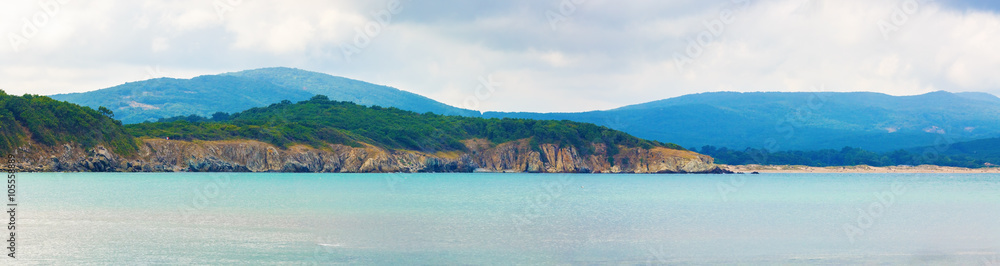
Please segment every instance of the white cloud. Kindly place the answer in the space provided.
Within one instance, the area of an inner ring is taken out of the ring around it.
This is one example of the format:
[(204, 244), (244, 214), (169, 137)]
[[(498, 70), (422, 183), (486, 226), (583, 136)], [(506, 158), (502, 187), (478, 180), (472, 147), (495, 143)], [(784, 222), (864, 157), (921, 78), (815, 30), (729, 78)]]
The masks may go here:
[[(905, 0), (868, 1), (792, 0), (753, 1), (749, 8), (732, 12), (733, 21), (722, 28), (710, 28), (723, 10), (738, 9), (738, 5), (704, 1), (586, 1), (577, 5), (553, 32), (546, 11), (559, 12), (559, 1), (471, 1), (441, 2), (401, 1), (402, 8), (362, 50), (346, 62), (341, 51), (342, 45), (351, 44), (363, 27), (377, 21), (372, 14), (386, 9), (387, 1), (246, 1), (225, 9), (221, 20), (213, 1), (188, 0), (132, 2), (101, 0), (84, 2), (70, 1), (15, 52), (6, 40), (0, 47), (0, 88), (12, 93), (48, 94), (98, 89), (144, 78), (150, 66), (162, 67), (166, 73), (182, 77), (272, 66), (298, 67), (393, 86), (460, 107), (473, 94), (480, 76), (491, 75), (504, 85), (478, 105), (483, 110), (530, 111), (575, 111), (603, 109), (705, 91), (801, 91), (820, 86), (837, 91), (876, 91), (899, 95), (926, 93), (933, 90), (1000, 92), (1000, 33), (1000, 17), (993, 11), (960, 8), (925, 1), (897, 26), (892, 19)], [(18, 1), (0, 8), (0, 37), (22, 34), (23, 19), (43, 11), (36, 2)], [(684, 68), (678, 70), (674, 54), (683, 54), (700, 35), (711, 36)], [(890, 22), (894, 29), (883, 33), (878, 23)]]

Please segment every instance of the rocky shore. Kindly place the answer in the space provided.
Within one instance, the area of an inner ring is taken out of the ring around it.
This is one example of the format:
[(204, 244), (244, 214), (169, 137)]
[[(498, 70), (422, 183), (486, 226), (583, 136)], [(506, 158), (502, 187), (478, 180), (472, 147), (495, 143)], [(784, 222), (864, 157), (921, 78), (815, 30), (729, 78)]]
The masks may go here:
[(472, 172), (477, 171), (502, 172), (563, 173), (725, 173), (729, 171), (714, 164), (711, 157), (688, 151), (675, 150), (660, 147), (649, 149), (620, 147), (618, 152), (609, 160), (607, 148), (600, 144), (594, 144), (594, 152), (585, 156), (574, 147), (562, 147), (552, 144), (542, 144), (533, 150), (526, 139), (497, 144), (482, 140), (465, 140), (467, 152), (452, 151), (431, 153), (405, 150), (389, 150), (373, 146), (353, 147), (342, 145), (330, 145), (321, 149), (303, 145), (298, 145), (282, 149), (267, 143), (249, 140), (217, 141), (186, 141), (155, 139), (143, 139), (138, 153), (125, 156), (117, 155), (100, 145), (86, 150), (75, 144), (48, 147), (37, 145), (22, 146), (13, 151), (18, 171), (39, 172), (314, 172), (337, 173), (438, 172)]

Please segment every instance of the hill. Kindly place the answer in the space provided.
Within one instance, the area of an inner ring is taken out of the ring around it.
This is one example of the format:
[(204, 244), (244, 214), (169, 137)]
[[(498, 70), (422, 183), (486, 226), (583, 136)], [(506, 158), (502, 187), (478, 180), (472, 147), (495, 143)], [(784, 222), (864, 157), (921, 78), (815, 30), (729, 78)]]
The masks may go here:
[(209, 115), (216, 112), (235, 112), (258, 106), (263, 106), (283, 100), (303, 100), (312, 97), (312, 93), (300, 89), (292, 90), (266, 82), (260, 82), (251, 79), (227, 76), (200, 76), (190, 79), (161, 78), (128, 83), (113, 87), (90, 92), (53, 95), (53, 99), (79, 104), (93, 108), (106, 107), (114, 111), (123, 123), (136, 123), (184, 114)]
[(942, 132), (955, 141), (1000, 137), (1000, 98), (984, 93), (952, 93), (940, 91), (916, 96), (892, 96), (880, 93), (862, 92), (839, 93), (835, 92), (756, 92), (752, 93), (724, 92), (694, 94), (609, 110), (577, 113), (512, 113), (486, 112), (484, 117), (500, 117), (568, 120), (598, 124), (627, 132), (641, 138), (657, 140), (668, 140), (689, 148), (711, 145), (733, 149), (766, 148), (772, 151), (838, 149), (847, 146), (881, 152), (934, 144)]
[(320, 73), (291, 68), (275, 67), (221, 74), (227, 76), (245, 77), (267, 82), (290, 89), (300, 89), (316, 95), (324, 95), (333, 100), (351, 102), (362, 105), (371, 106), (393, 107), (419, 113), (432, 112), (436, 114), (472, 116), (479, 116), (479, 111), (456, 108), (417, 94), (386, 86)]
[(301, 101), (318, 94), (330, 95), (335, 100), (353, 102), (364, 105), (376, 105), (420, 112), (432, 112), (442, 114), (478, 115), (478, 112), (451, 107), (422, 96), (393, 88), (314, 72), (288, 68), (266, 68), (216, 75), (209, 75), (186, 79), (161, 78), (128, 83), (113, 87), (89, 92), (52, 95), (53, 99), (75, 103), (93, 108), (106, 107), (114, 111), (123, 122), (129, 124), (182, 115), (208, 116), (217, 112), (236, 112), (255, 107), (264, 106), (284, 100)]
[(97, 111), (93, 109), (55, 100), (48, 97), (35, 95), (11, 96), (0, 90), (0, 151), (4, 154), (12, 154), (19, 148), (28, 149), (34, 148), (41, 149), (69, 144), (86, 148), (90, 148), (100, 145), (107, 147), (118, 154), (131, 155), (137, 150), (137, 146), (132, 137), (125, 130), (119, 121), (112, 119), (113, 113), (108, 110)]
[(225, 117), (202, 118), (198, 117), (182, 117), (167, 119), (162, 122), (133, 124), (126, 127), (136, 137), (169, 138), (175, 140), (208, 140), (253, 139), (284, 147), (296, 144), (307, 144), (317, 148), (332, 144), (339, 144), (357, 147), (372, 145), (382, 148), (423, 151), (429, 153), (444, 151), (469, 151), (466, 141), (481, 140), (496, 144), (531, 138), (532, 148), (538, 150), (540, 144), (554, 144), (558, 146), (571, 146), (584, 154), (594, 154), (594, 144), (601, 144), (609, 150), (608, 157), (617, 154), (618, 147), (651, 149), (657, 147), (684, 150), (680, 146), (637, 138), (622, 132), (592, 124), (566, 121), (516, 119), (489, 119), (455, 116), (447, 116), (430, 113), (421, 114), (396, 108), (368, 107), (348, 102), (333, 101), (322, 95), (316, 95), (309, 100), (296, 103), (285, 101), (265, 107), (254, 108)]

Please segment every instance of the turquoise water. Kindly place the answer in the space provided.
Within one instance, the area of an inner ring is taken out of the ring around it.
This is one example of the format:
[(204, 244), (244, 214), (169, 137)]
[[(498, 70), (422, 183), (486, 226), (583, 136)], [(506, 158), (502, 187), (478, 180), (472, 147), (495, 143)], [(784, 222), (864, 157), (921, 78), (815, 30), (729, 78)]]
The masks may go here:
[(329, 174), (237, 173), (19, 173), (18, 264), (278, 264), (301, 265), (353, 264), (795, 264), (949, 264), (998, 265), (1000, 258), (1000, 175), (980, 174), (800, 174), (710, 175), (514, 174)]

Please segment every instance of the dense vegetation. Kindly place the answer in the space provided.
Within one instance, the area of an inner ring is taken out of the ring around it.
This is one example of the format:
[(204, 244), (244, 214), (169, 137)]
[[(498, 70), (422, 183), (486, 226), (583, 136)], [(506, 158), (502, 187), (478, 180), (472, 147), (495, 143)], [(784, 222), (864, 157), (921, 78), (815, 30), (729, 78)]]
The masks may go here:
[(496, 117), (567, 120), (604, 125), (644, 139), (668, 141), (687, 147), (700, 147), (704, 145), (742, 149), (746, 147), (765, 148), (772, 150), (807, 150), (838, 149), (849, 146), (877, 152), (886, 152), (934, 143), (940, 132), (946, 132), (955, 142), (1000, 137), (1000, 98), (987, 93), (953, 93), (940, 91), (921, 95), (907, 96), (895, 96), (870, 92), (841, 93), (837, 92), (757, 92), (753, 93), (721, 92), (694, 94), (609, 110), (578, 113), (484, 113), (484, 117)]
[(1000, 164), (1000, 157), (995, 149), (1000, 146), (993, 146), (993, 154), (963, 152), (956, 150), (968, 144), (958, 143), (952, 146), (944, 147), (928, 147), (879, 153), (865, 150), (858, 148), (845, 147), (839, 150), (829, 149), (809, 151), (781, 151), (773, 152), (763, 149), (730, 150), (724, 147), (704, 146), (700, 149), (691, 149), (697, 152), (714, 157), (717, 163), (735, 165), (755, 164), (768, 165), (801, 165), (821, 167), (832, 166), (848, 166), (861, 165), (878, 166), (917, 165), (928, 164), (932, 165), (977, 168)]
[(138, 148), (132, 136), (128, 134), (119, 121), (113, 119), (114, 114), (111, 110), (103, 107), (99, 111), (73, 104), (54, 100), (48, 97), (35, 95), (11, 96), (0, 90), (0, 151), (8, 153), (20, 145), (28, 144), (29, 140), (42, 145), (53, 146), (72, 142), (80, 144), (85, 148), (89, 148), (99, 144), (104, 145), (116, 153), (122, 155), (128, 155), (134, 153)]
[(390, 149), (418, 150), (427, 152), (465, 150), (465, 146), (459, 141), (475, 138), (483, 138), (495, 143), (531, 138), (532, 146), (537, 148), (539, 142), (573, 146), (586, 155), (594, 152), (591, 143), (606, 143), (614, 155), (618, 146), (651, 148), (655, 146), (683, 149), (679, 146), (640, 139), (619, 131), (592, 124), (564, 121), (513, 119), (488, 119), (440, 115), (429, 113), (420, 114), (391, 107), (387, 108), (376, 106), (368, 107), (348, 102), (331, 101), (326, 96), (316, 95), (309, 100), (296, 103), (285, 101), (265, 107), (251, 109), (234, 114), (214, 113), (211, 118), (196, 116), (176, 117), (162, 120), (156, 123), (146, 123), (127, 125), (128, 129), (134, 136), (192, 140), (256, 139), (282, 147), (298, 143), (321, 147), (328, 143), (357, 146), (366, 143)]

